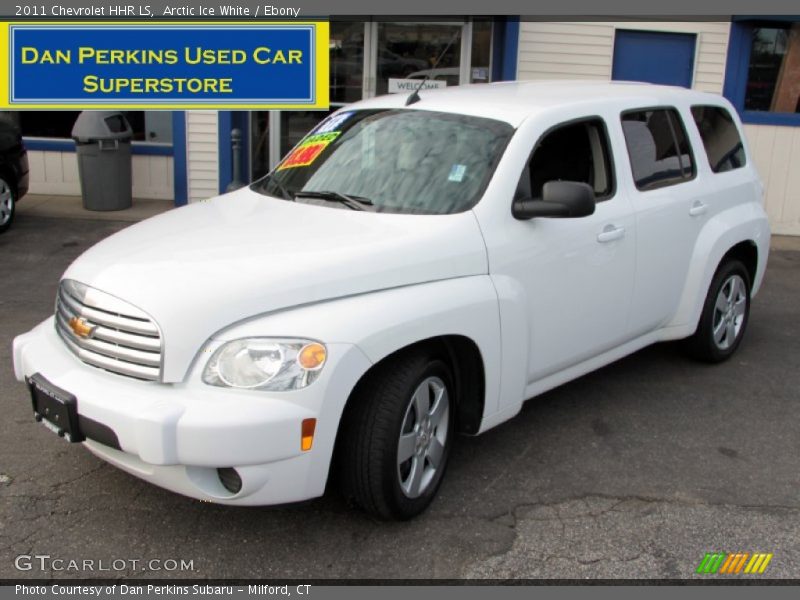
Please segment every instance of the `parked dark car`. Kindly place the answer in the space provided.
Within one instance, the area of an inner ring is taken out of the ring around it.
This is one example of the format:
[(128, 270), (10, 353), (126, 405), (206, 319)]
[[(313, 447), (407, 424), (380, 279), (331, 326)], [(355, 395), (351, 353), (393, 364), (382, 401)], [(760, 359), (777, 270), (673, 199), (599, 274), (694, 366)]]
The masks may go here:
[(14, 123), (0, 117), (0, 234), (10, 227), (14, 217), (16, 203), (27, 193), (29, 182), (29, 170), (27, 152), (24, 146), (20, 132)]

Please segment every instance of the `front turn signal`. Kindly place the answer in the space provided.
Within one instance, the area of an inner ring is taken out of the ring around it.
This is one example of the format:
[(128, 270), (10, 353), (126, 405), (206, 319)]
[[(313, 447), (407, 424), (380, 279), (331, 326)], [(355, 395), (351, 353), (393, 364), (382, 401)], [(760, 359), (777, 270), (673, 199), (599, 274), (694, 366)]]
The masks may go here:
[(305, 452), (312, 449), (316, 423), (316, 419), (311, 418), (309, 419), (303, 419), (301, 427), (301, 450)]

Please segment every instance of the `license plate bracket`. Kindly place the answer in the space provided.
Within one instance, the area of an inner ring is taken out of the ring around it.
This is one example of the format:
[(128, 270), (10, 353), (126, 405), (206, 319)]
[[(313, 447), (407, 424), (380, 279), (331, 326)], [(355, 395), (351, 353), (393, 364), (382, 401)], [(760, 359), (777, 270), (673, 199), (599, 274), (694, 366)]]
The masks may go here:
[(72, 443), (83, 442), (85, 438), (80, 429), (77, 407), (77, 398), (72, 394), (54, 385), (38, 372), (27, 379), (28, 386), (30, 391), (34, 416), (37, 421), (41, 422), (49, 429), (67, 441)]

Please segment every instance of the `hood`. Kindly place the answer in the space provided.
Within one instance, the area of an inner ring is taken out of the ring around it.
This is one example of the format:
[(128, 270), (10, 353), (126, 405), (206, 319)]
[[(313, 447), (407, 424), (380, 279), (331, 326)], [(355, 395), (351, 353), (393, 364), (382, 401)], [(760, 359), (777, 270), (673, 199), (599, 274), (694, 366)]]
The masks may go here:
[(248, 318), (295, 306), (400, 286), (488, 273), (486, 253), (479, 228), (472, 211), (447, 216), (376, 213), (293, 202), (268, 197), (245, 188), (213, 199), (176, 209), (132, 226), (105, 239), (78, 258), (63, 275), (122, 299), (145, 311), (159, 324), (164, 340), (164, 382), (181, 381), (202, 344), (219, 331)]

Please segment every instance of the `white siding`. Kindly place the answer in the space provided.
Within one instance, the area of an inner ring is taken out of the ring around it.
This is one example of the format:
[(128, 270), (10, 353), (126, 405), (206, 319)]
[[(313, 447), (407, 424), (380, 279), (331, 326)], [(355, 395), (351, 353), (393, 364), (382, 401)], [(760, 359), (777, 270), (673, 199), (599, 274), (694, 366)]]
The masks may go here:
[[(78, 171), (77, 156), (75, 152), (46, 151), (29, 150), (28, 154), (30, 171), (30, 186), (29, 193), (36, 194), (71, 195), (81, 195)], [(134, 198), (173, 199), (173, 157), (165, 156), (135, 155), (132, 158), (132, 190)]]
[(200, 110), (186, 111), (186, 143), (187, 163), (188, 197), (189, 202), (201, 200), (218, 194), (219, 176), (218, 153), (219, 140), (218, 131), (218, 111)]
[(800, 171), (797, 167), (800, 163), (800, 128), (787, 126), (753, 125), (745, 125), (745, 131), (750, 149), (761, 177), (765, 185), (765, 205), (769, 218), (773, 234), (790, 235), (800, 235)]
[(595, 79), (606, 80), (611, 79), (615, 33), (617, 29), (640, 30), (697, 34), (693, 87), (700, 90), (721, 93), (723, 84), (730, 24), (725, 22), (672, 22), (660, 21), (638, 22), (535, 22), (523, 21), (520, 25), (520, 35), (518, 55), (517, 79)]

